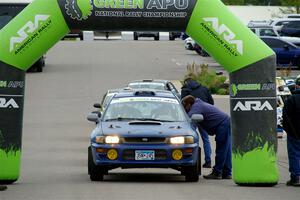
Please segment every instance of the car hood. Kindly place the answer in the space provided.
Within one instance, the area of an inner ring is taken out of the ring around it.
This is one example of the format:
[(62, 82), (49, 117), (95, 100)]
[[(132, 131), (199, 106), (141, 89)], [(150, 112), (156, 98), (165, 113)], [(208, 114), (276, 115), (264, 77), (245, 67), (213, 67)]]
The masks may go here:
[(166, 122), (162, 123), (156, 122), (148, 122), (150, 121), (144, 122), (139, 121), (133, 122), (135, 121), (131, 122), (102, 122), (101, 126), (102, 132), (105, 135), (118, 135), (122, 137), (136, 137), (140, 136), (143, 137), (147, 136), (156, 137), (163, 137), (181, 135), (194, 135), (195, 133), (192, 129), (191, 125), (187, 122)]

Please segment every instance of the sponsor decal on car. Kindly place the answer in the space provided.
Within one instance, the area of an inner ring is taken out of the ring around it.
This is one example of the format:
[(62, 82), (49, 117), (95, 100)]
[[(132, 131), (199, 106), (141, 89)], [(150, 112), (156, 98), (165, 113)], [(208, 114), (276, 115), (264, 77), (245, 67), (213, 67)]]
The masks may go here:
[(161, 102), (168, 103), (179, 104), (179, 102), (178, 101), (174, 99), (164, 98), (147, 97), (140, 97), (134, 98), (128, 97), (130, 98), (116, 98), (111, 101), (111, 104), (119, 103), (130, 102)]

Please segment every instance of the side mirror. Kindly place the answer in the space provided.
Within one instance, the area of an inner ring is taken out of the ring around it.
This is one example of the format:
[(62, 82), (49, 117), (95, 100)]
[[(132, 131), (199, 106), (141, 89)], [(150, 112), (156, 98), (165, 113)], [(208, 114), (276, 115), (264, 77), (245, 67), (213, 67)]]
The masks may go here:
[[(100, 112), (94, 113), (96, 112), (94, 112), (90, 113), (87, 117), (87, 120), (93, 122), (98, 123), (99, 122), (99, 118), (101, 117), (101, 113)], [(99, 116), (100, 114), (100, 117)]]
[(194, 114), (194, 116), (193, 114), (191, 118), (192, 122), (197, 123), (199, 123), (203, 121), (204, 119), (203, 115), (201, 114)]
[(289, 51), (289, 46), (288, 45), (284, 45), (284, 50)]
[(101, 104), (97, 103), (96, 102), (93, 106), (95, 107), (93, 108), (97, 108), (101, 109), (102, 108)]

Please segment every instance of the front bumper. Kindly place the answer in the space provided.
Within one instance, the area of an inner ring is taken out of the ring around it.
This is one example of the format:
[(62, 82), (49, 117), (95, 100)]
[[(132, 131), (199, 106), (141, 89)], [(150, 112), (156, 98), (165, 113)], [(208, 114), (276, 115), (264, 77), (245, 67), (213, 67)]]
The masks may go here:
[[(193, 144), (176, 145), (172, 145), (166, 144), (160, 145), (122, 144), (114, 145), (102, 144), (98, 144), (95, 143), (91, 144), (94, 163), (99, 166), (106, 166), (109, 168), (119, 168), (117, 167), (126, 168), (176, 168), (186, 166), (191, 166), (196, 164), (198, 157), (199, 150), (199, 146), (197, 143)], [(135, 160), (134, 153), (135, 155), (135, 150), (154, 150), (156, 155), (155, 156), (155, 160), (143, 161)], [(110, 149), (116, 149), (118, 153), (118, 158), (115, 160), (109, 160), (106, 153)], [(178, 149), (183, 150), (183, 158), (180, 160), (174, 160), (172, 157), (172, 151)], [(95, 149), (103, 149), (108, 150), (103, 153), (98, 153)], [(193, 151), (190, 153), (185, 152), (186, 148)]]

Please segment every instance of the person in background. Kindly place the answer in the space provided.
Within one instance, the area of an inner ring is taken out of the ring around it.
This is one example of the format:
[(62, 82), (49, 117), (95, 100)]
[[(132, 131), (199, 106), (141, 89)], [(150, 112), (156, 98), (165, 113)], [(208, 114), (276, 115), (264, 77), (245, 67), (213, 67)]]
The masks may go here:
[[(212, 105), (214, 105), (214, 101), (209, 89), (196, 82), (194, 77), (190, 74), (185, 78), (183, 87), (181, 89), (181, 99), (189, 95), (191, 95), (196, 98), (200, 98), (203, 101)], [(199, 128), (199, 129), (203, 143), (204, 152), (205, 158), (205, 162), (203, 165), (204, 168), (211, 168), (211, 153), (212, 151), (209, 139), (209, 136), (205, 130), (200, 127)]]
[(189, 95), (182, 99), (182, 103), (186, 111), (191, 118), (195, 114), (199, 114), (203, 115), (204, 120), (199, 124), (209, 135), (215, 135), (216, 145), (216, 150), (215, 165), (212, 171), (209, 175), (202, 176), (206, 179), (231, 179), (232, 169), (231, 153), (232, 153), (231, 139), (231, 135), (230, 118), (227, 114), (221, 111), (214, 106), (205, 102), (198, 98), (196, 100), (193, 96)]
[(290, 179), (287, 183), (288, 186), (300, 186), (300, 77), (298, 77), (295, 82), (295, 89), (292, 93), (292, 97), (291, 95), (286, 101), (283, 110), (283, 129), (286, 131), (287, 135), (287, 146), (289, 162)]

